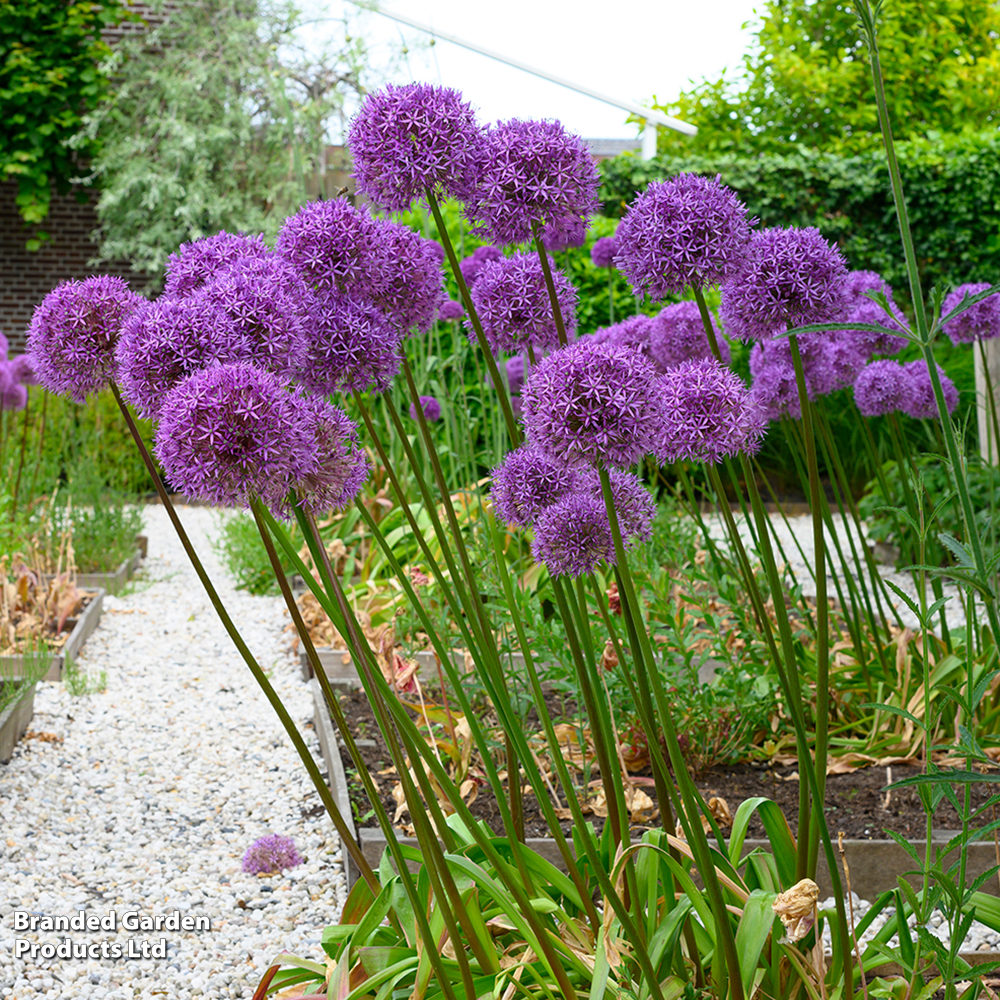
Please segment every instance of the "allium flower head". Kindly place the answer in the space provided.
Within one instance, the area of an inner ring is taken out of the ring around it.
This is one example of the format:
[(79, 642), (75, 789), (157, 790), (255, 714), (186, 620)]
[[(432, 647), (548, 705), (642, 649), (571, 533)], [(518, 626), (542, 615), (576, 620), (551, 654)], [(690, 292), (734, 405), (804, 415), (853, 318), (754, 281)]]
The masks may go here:
[(854, 384), (854, 397), (858, 410), (866, 417), (881, 416), (897, 410), (901, 410), (906, 402), (913, 395), (913, 388), (910, 383), (912, 376), (906, 367), (895, 361), (886, 359), (870, 362), (859, 374)]
[[(441, 418), (441, 404), (434, 396), (419, 396), (420, 405), (426, 422), (435, 422)], [(416, 404), (411, 403), (409, 412), (411, 419), (418, 420), (418, 415)]]
[(553, 504), (579, 483), (579, 475), (574, 471), (554, 462), (538, 449), (528, 446), (523, 446), (506, 454), (502, 463), (491, 472), (492, 484), (491, 495), (498, 518), (504, 523), (527, 526), (544, 510)]
[(535, 561), (544, 562), (552, 576), (568, 575), (575, 577), (591, 572), (603, 561), (611, 564), (615, 563), (614, 541), (604, 501), (590, 491), (572, 491), (541, 512), (535, 520), (532, 554)]
[(583, 218), (573, 217), (560, 224), (552, 223), (546, 225), (542, 231), (541, 240), (545, 249), (552, 253), (562, 252), (571, 248), (580, 247), (585, 243), (588, 224)]
[(405, 211), (416, 198), (424, 198), (427, 190), (464, 200), (474, 187), (482, 169), (485, 153), (485, 136), (475, 119), (475, 113), (456, 90), (420, 83), (402, 86), (389, 85), (366, 96), (350, 127), (348, 141), (354, 161), (358, 188), (389, 211)]
[(117, 377), (124, 395), (143, 417), (156, 417), (167, 393), (183, 378), (214, 363), (229, 363), (252, 360), (248, 340), (239, 331), (230, 315), (203, 290), (183, 298), (162, 297), (154, 301), (145, 301), (126, 319), (117, 348)]
[[(470, 293), (489, 345), (494, 354), (516, 351), (529, 344), (544, 349), (558, 346), (559, 338), (541, 263), (535, 254), (523, 253), (486, 263)], [(558, 301), (567, 333), (571, 335), (576, 325), (576, 290), (562, 272), (553, 269), (552, 275)], [(471, 321), (466, 320), (470, 340), (475, 340)]]
[[(966, 343), (993, 338), (1000, 335), (1000, 294), (995, 293), (977, 303), (953, 319), (944, 324), (943, 328), (954, 343)], [(971, 283), (959, 286), (945, 298), (942, 309), (942, 315), (946, 315), (958, 306), (966, 295), (974, 295), (985, 291), (991, 286), (987, 283)]]
[(20, 410), (24, 408), (27, 402), (27, 388), (16, 377), (13, 363), (0, 358), (0, 410)]
[(713, 358), (685, 362), (669, 370), (661, 379), (666, 411), (663, 437), (658, 456), (665, 461), (699, 461), (715, 464), (742, 451), (753, 453), (759, 447), (763, 433), (763, 418), (740, 378)]
[(594, 244), (591, 250), (591, 259), (594, 266), (602, 268), (610, 268), (615, 266), (614, 260), (615, 256), (618, 251), (618, 240), (614, 237), (600, 237)]
[(386, 389), (401, 367), (400, 333), (381, 312), (362, 302), (334, 293), (319, 296), (315, 314), (314, 338), (310, 346), (306, 366), (298, 375), (302, 384), (319, 393), (379, 391)]
[(211, 236), (183, 244), (167, 258), (164, 296), (184, 296), (192, 294), (214, 279), (222, 269), (244, 258), (266, 258), (271, 252), (260, 235), (231, 234), (223, 231)]
[(583, 139), (566, 132), (560, 123), (553, 121), (525, 121), (514, 119), (489, 128), (486, 165), (476, 191), (466, 204), (466, 214), (491, 241), (500, 244), (518, 244), (533, 239), (535, 225), (549, 229), (550, 239), (577, 232), (598, 209), (597, 192), (598, 174)]
[(681, 174), (665, 182), (653, 182), (632, 203), (619, 225), (616, 235), (618, 248), (614, 263), (629, 281), (637, 294), (646, 292), (656, 299), (680, 293), (688, 286), (702, 288), (727, 280), (742, 264), (752, 224), (745, 206), (731, 189), (722, 184), (720, 178), (710, 179), (694, 174)]
[[(904, 369), (909, 377), (907, 385), (909, 392), (907, 397), (903, 400), (901, 408), (904, 413), (916, 419), (938, 419), (939, 412), (932, 388), (929, 370), (924, 360), (917, 360), (904, 365)], [(952, 414), (959, 402), (959, 393), (954, 384), (941, 367), (937, 366), (938, 373), (948, 413)]]
[(283, 508), (288, 488), (315, 471), (316, 447), (309, 423), (302, 419), (299, 397), (289, 392), (285, 381), (246, 362), (210, 366), (183, 379), (164, 398), (155, 439), (156, 454), (173, 488), (185, 495), (215, 504), (245, 506), (256, 496), (269, 506)]
[(301, 368), (305, 360), (310, 339), (311, 326), (314, 322), (315, 296), (296, 271), (287, 261), (272, 253), (265, 257), (243, 257), (225, 268), (206, 285), (205, 297), (224, 311), (244, 341), (244, 356), (261, 367), (282, 374)]
[(442, 321), (452, 321), (460, 319), (464, 314), (464, 308), (460, 302), (450, 299), (446, 299), (439, 308), (438, 313), (438, 318)]
[(303, 862), (292, 840), (283, 836), (271, 834), (257, 839), (245, 852), (242, 862), (242, 871), (249, 874), (268, 874), (297, 866)]
[(468, 288), (471, 289), (477, 280), (487, 262), (499, 260), (503, 257), (502, 251), (497, 247), (490, 245), (483, 245), (475, 249), (472, 254), (463, 259), (458, 265)]
[(657, 448), (664, 418), (662, 394), (653, 364), (632, 348), (581, 341), (548, 355), (533, 368), (523, 389), (523, 415), (529, 441), (557, 462), (569, 465), (603, 464), (612, 467), (629, 467)]
[(277, 237), (276, 251), (296, 268), (307, 283), (319, 291), (364, 292), (370, 277), (372, 257), (381, 251), (383, 240), (378, 224), (367, 212), (355, 208), (342, 198), (310, 202), (285, 221)]
[[(845, 319), (860, 323), (877, 325), (891, 329), (905, 330), (907, 325), (905, 317), (893, 301), (891, 287), (878, 273), (869, 271), (849, 271), (845, 284)], [(866, 359), (874, 355), (896, 354), (908, 344), (906, 337), (887, 332), (883, 334), (860, 330), (838, 332), (837, 337), (849, 336), (855, 339)], [(866, 295), (867, 291), (880, 292), (887, 297), (892, 313), (892, 319), (887, 315), (881, 305)]]
[[(663, 371), (689, 360), (707, 359), (713, 356), (698, 306), (693, 302), (686, 301), (665, 306), (658, 315), (651, 320), (648, 341), (648, 352), (655, 364)], [(729, 345), (721, 335), (713, 319), (713, 328), (723, 361), (727, 366), (731, 360)]]
[(380, 240), (376, 251), (371, 257), (367, 288), (351, 294), (360, 294), (369, 298), (374, 306), (384, 311), (404, 335), (414, 328), (426, 333), (431, 327), (445, 298), (444, 289), (444, 275), (440, 261), (429, 242), (404, 225), (379, 220)]
[[(626, 543), (634, 541), (646, 541), (652, 536), (652, 521), (656, 511), (656, 502), (640, 479), (634, 473), (622, 470), (609, 470), (609, 477), (613, 501), (621, 532)], [(599, 478), (592, 475), (592, 488), (599, 500), (602, 496)]]
[(750, 353), (750, 368), (752, 379), (750, 394), (754, 403), (767, 420), (777, 420), (783, 417), (798, 419), (802, 416), (795, 373), (790, 359), (782, 357), (767, 357), (764, 350), (765, 344), (774, 342), (755, 344)]
[(834, 321), (843, 315), (846, 267), (839, 251), (827, 242), (815, 228), (795, 229), (772, 228), (756, 233), (751, 237), (745, 259), (739, 270), (723, 284), (720, 319), (728, 335), (746, 340), (762, 340), (784, 332), (791, 326)]
[(648, 356), (649, 352), (649, 340), (652, 327), (652, 318), (643, 314), (628, 317), (619, 323), (606, 327), (599, 328), (588, 338), (594, 343), (612, 344), (621, 347), (629, 347), (639, 351)]
[(32, 386), (40, 384), (35, 374), (28, 356), (23, 354), (14, 357), (10, 359), (10, 372), (13, 380), (25, 386)]
[(515, 355), (506, 361), (505, 368), (509, 390), (511, 394), (519, 394), (523, 388), (525, 373), (525, 361), (523, 355)]
[[(369, 474), (369, 463), (365, 451), (358, 443), (356, 427), (346, 414), (321, 397), (296, 394), (293, 398), (307, 439), (314, 446), (314, 457), (289, 485), (302, 497), (299, 505), (309, 513), (320, 515), (343, 509), (353, 502)], [(278, 513), (290, 516), (291, 511), (281, 505), (280, 497), (275, 499), (272, 505)]]
[(29, 327), (27, 349), (29, 361), (40, 383), (53, 393), (68, 394), (78, 402), (83, 402), (87, 396), (108, 384), (114, 373), (115, 351), (122, 324), (143, 299), (130, 291), (126, 283), (118, 277), (101, 275), (81, 280), (67, 281), (50, 292), (35, 310)]

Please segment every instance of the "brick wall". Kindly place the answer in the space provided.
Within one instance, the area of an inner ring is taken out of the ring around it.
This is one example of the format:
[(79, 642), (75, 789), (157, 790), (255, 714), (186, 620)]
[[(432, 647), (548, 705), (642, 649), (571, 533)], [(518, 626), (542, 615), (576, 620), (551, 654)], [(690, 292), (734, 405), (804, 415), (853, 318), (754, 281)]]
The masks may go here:
[(121, 275), (138, 291), (145, 283), (145, 278), (130, 271), (126, 265), (89, 268), (86, 262), (95, 254), (96, 248), (89, 237), (98, 224), (93, 204), (96, 192), (86, 204), (79, 204), (73, 196), (53, 196), (49, 216), (41, 226), (52, 238), (41, 250), (30, 252), (24, 247), (34, 228), (25, 226), (18, 214), (15, 202), (17, 182), (0, 183), (0, 328), (11, 342), (12, 353), (20, 353), (23, 349), (26, 328), (35, 307), (55, 285), (72, 278), (81, 279), (97, 273), (111, 273)]

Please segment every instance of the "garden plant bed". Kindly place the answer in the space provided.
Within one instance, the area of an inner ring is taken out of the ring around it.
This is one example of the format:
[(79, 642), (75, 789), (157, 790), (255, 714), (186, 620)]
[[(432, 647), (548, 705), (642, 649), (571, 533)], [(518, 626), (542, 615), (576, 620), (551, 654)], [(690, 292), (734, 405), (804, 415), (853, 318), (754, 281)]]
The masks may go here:
[(14, 746), (27, 730), (33, 716), (34, 698), (37, 684), (33, 682), (26, 685), (19, 685), (17, 681), (0, 680), (0, 696), (6, 695), (8, 686), (24, 686), (25, 690), (21, 691), (16, 698), (0, 711), (0, 764), (7, 764), (12, 757)]
[[(75, 659), (86, 640), (98, 625), (102, 613), (105, 590), (101, 587), (83, 595), (84, 601), (81, 611), (74, 617), (67, 619), (65, 630), (66, 639), (58, 650), (50, 655), (49, 669), (41, 679), (58, 682), (62, 677), (66, 659)], [(0, 656), (0, 677), (14, 678), (24, 675), (24, 658), (20, 656)]]
[[(78, 573), (75, 578), (77, 587), (87, 590), (95, 589), (104, 589), (106, 596), (116, 596), (131, 579), (140, 562), (144, 558), (143, 547), (139, 546), (131, 557), (123, 561), (114, 571), (106, 572), (98, 572)], [(45, 574), (42, 579), (47, 582), (53, 579), (51, 575)]]
[[(910, 788), (893, 791), (885, 808), (887, 775), (884, 767), (864, 767), (850, 773), (828, 776), (827, 815), (833, 838), (842, 832), (854, 890), (869, 896), (895, 887), (897, 875), (912, 868), (912, 861), (896, 843), (886, 837), (885, 830), (897, 833), (920, 849), (926, 827), (925, 816), (915, 792)], [(741, 764), (710, 769), (695, 780), (705, 800), (715, 795), (725, 799), (733, 813), (746, 798), (761, 796), (773, 799), (784, 812), (794, 833), (797, 823), (798, 781), (795, 769)], [(330, 722), (317, 681), (313, 685), (317, 724), (332, 787), (341, 800), (348, 795), (359, 842), (370, 862), (376, 866), (386, 843), (380, 830), (371, 825), (371, 805), (354, 771), (354, 764)], [(395, 777), (384, 773), (392, 761), (364, 692), (354, 687), (340, 692), (341, 704), (365, 764), (381, 790), (383, 807), (393, 816), (397, 805), (392, 793)], [(529, 845), (561, 868), (559, 855), (534, 796), (525, 796), (525, 829)], [(499, 810), (487, 784), (482, 786), (470, 807), (475, 817), (502, 833)], [(970, 846), (970, 879), (997, 863), (996, 845), (991, 841)], [(947, 840), (960, 823), (952, 807), (945, 800), (935, 814), (935, 842)], [(767, 846), (762, 825), (754, 818), (749, 829), (744, 851)], [(831, 893), (827, 867), (821, 857), (817, 878), (824, 896)], [(892, 767), (893, 781), (918, 773), (918, 768), (899, 765)], [(973, 787), (974, 805), (986, 800), (990, 791), (985, 783)], [(998, 880), (990, 880), (981, 890), (1000, 895)], [(589, 815), (598, 832), (603, 826), (603, 817)], [(568, 837), (572, 824), (568, 820), (561, 825)], [(348, 858), (349, 880), (357, 878)], [(404, 815), (399, 826), (404, 830), (409, 818)], [(335, 759), (331, 750), (340, 748)]]

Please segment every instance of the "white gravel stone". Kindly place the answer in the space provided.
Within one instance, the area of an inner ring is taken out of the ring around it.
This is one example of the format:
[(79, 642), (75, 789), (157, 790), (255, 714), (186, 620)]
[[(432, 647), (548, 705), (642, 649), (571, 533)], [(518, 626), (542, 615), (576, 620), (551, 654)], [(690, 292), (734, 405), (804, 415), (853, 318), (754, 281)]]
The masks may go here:
[[(321, 929), (337, 919), (346, 895), (339, 840), (327, 815), (303, 816), (320, 803), (294, 748), (221, 625), (161, 506), (145, 510), (149, 554), (139, 581), (125, 597), (107, 598), (101, 624), (85, 645), (78, 666), (94, 675), (104, 670), (108, 686), (103, 693), (71, 698), (62, 684), (40, 683), (31, 728), (58, 736), (60, 742), (21, 741), (0, 779), (0, 996), (42, 995), (114, 999), (150, 996), (248, 998), (273, 958), (284, 951), (321, 961)], [(312, 702), (290, 648), (282, 599), (254, 597), (235, 589), (211, 546), (221, 515), (209, 509), (180, 507), (181, 518), (235, 622), (319, 760), (319, 745), (311, 728)], [(58, 944), (63, 937), (76, 944), (166, 943), (166, 958), (15, 958), (15, 941)], [(292, 838), (307, 863), (265, 880), (241, 872), (242, 854), (256, 838), (272, 832)], [(117, 914), (117, 930), (51, 932), (14, 929), (14, 911), (73, 917), (81, 909), (93, 915)], [(198, 931), (128, 931), (119, 925), (129, 910), (148, 916), (174, 913), (207, 920), (211, 929)]]

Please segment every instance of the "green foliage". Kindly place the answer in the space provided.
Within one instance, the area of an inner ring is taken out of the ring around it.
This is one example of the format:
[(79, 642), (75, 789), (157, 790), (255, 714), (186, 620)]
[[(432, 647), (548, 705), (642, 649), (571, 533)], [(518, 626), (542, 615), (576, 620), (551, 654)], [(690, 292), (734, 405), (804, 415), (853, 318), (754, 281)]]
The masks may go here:
[[(761, 226), (813, 226), (841, 248), (852, 268), (879, 270), (905, 300), (906, 275), (884, 153), (874, 150), (850, 157), (802, 150), (760, 155), (729, 151), (707, 154), (665, 155), (648, 162), (626, 155), (601, 163), (603, 212), (618, 217), (651, 180), (662, 180), (684, 171), (722, 178), (744, 201)], [(898, 145), (900, 165), (916, 247), (923, 286), (995, 280), (1000, 269), (1000, 138), (992, 134), (915, 141)]]
[[(743, 155), (789, 153), (792, 145), (851, 154), (881, 146), (868, 54), (852, 3), (814, 3), (809, 0), (769, 0), (763, 11), (752, 47), (736, 77), (700, 81), (673, 101), (653, 106), (698, 126), (698, 135), (692, 138), (661, 129), (660, 150), (714, 155), (732, 151)], [(1000, 52), (995, 41), (1000, 30), (1000, 9), (990, 0), (895, 0), (883, 17), (879, 32), (880, 59), (884, 74), (890, 120), (898, 139), (980, 131), (995, 124), (1000, 106)]]
[[(133, 17), (118, 0), (105, 0), (101, 4), (79, 0), (3, 0), (0, 4), (0, 118), (5, 126), (0, 132), (0, 179), (18, 181), (17, 207), (25, 223), (39, 224), (48, 214), (53, 186), (62, 195), (87, 175), (86, 160), (98, 150), (96, 135), (71, 150), (67, 143), (79, 130), (85, 115), (98, 107), (108, 91), (109, 75), (104, 61), (111, 51), (99, 35), (101, 29)], [(38, 232), (29, 243), (29, 249), (36, 249), (47, 236)]]
[(198, 3), (172, 5), (166, 22), (144, 37), (125, 40), (116, 52), (116, 88), (110, 100), (88, 117), (79, 143), (101, 139), (101, 148), (93, 162), (93, 173), (99, 186), (100, 260), (127, 259), (134, 268), (158, 277), (169, 255), (180, 244), (223, 230), (275, 233), (286, 215), (306, 200), (306, 180), (322, 165), (329, 120), (343, 114), (346, 94), (361, 91), (359, 77), (363, 48), (361, 41), (346, 37), (339, 53), (324, 53), (319, 60), (292, 51), (299, 13), (285, 0), (202, 0)]
[[(279, 593), (279, 587), (269, 559), (254, 520), (247, 514), (235, 513), (221, 520), (218, 535), (214, 544), (224, 564), (235, 580), (237, 588), (259, 595)], [(279, 551), (284, 571), (287, 575), (292, 570), (291, 562)]]

